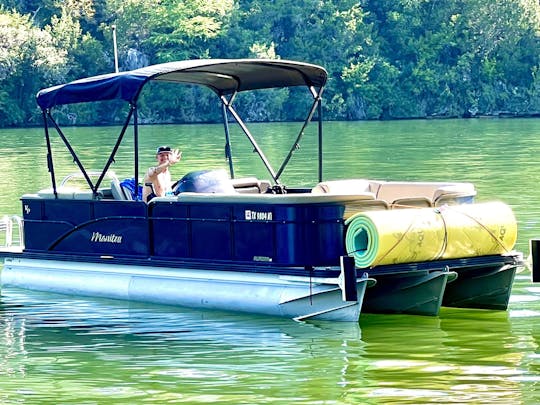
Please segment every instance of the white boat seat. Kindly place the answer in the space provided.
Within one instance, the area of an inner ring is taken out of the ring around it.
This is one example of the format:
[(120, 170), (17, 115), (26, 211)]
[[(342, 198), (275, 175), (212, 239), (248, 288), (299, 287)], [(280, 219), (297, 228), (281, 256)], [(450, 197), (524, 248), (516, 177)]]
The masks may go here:
[(232, 179), (230, 180), (236, 192), (243, 193), (252, 193), (250, 194), (264, 193), (270, 188), (271, 184), (269, 181), (264, 180), (260, 180), (254, 177), (243, 177), (245, 178)]
[[(64, 199), (87, 200), (100, 199), (103, 197), (102, 193), (98, 191), (98, 195), (96, 199), (91, 190), (81, 190), (77, 188), (63, 186), (65, 187), (58, 187), (56, 190), (58, 199)], [(37, 194), (40, 198), (49, 199), (54, 199), (55, 197), (54, 192), (52, 188), (42, 189)]]
[(102, 199), (102, 195), (98, 190), (97, 198), (95, 198), (92, 192), (93, 191), (79, 190), (73, 193), (73, 199), (78, 200), (87, 200), (98, 199)]
[[(81, 191), (77, 188), (64, 186), (65, 187), (58, 187), (56, 190), (56, 194), (59, 199), (74, 199), (74, 193)], [(38, 196), (42, 198), (49, 199), (54, 199), (55, 195), (52, 187), (51, 188), (43, 189), (38, 191)]]

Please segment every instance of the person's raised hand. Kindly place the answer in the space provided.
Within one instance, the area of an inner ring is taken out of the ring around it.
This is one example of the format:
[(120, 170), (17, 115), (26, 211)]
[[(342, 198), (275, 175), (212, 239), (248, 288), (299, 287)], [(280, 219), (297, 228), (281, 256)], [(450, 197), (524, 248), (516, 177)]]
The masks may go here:
[(169, 160), (170, 164), (174, 164), (181, 160), (182, 152), (178, 150), (180, 149), (173, 149), (170, 154), (169, 156)]

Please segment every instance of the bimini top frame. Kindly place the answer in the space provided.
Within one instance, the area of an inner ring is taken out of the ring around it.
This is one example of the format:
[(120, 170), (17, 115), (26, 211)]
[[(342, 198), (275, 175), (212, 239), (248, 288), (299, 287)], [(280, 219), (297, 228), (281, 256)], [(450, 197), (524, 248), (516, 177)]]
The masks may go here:
[[(135, 70), (91, 77), (52, 87), (38, 91), (37, 102), (43, 113), (48, 154), (47, 159), (54, 192), (56, 196), (56, 185), (49, 134), (49, 121), (53, 124), (95, 195), (112, 162), (129, 124), (133, 118), (135, 154), (134, 178), (138, 184), (138, 132), (137, 101), (145, 84), (152, 80), (206, 86), (215, 92), (222, 102), (226, 139), (225, 148), (230, 167), (231, 176), (234, 177), (231, 155), (228, 124), (228, 112), (236, 120), (256, 150), (276, 184), (279, 184), (279, 178), (292, 155), (299, 145), (300, 140), (315, 111), (318, 110), (319, 128), (319, 181), (322, 181), (322, 123), (321, 96), (328, 76), (325, 69), (317, 65), (285, 60), (243, 59), (209, 59), (172, 62), (150, 66)], [(243, 121), (233, 107), (236, 94), (243, 91), (274, 88), (292, 87), (294, 86), (307, 86), (312, 94), (314, 101), (300, 131), (287, 156), (276, 173), (271, 166)], [(100, 177), (94, 184), (51, 114), (51, 109), (56, 106), (68, 104), (101, 101), (115, 99), (125, 100), (131, 107), (120, 134)]]

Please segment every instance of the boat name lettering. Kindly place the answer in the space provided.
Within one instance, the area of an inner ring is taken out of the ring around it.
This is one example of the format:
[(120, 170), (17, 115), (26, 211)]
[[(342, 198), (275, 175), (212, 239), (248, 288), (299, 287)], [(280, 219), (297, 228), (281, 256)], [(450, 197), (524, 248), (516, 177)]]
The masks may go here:
[(115, 234), (104, 235), (98, 232), (93, 232), (91, 238), (91, 242), (108, 243), (118, 243), (118, 244), (122, 243), (122, 236), (119, 236)]
[(271, 221), (272, 219), (272, 212), (265, 212), (249, 210), (245, 210), (245, 220), (256, 220)]

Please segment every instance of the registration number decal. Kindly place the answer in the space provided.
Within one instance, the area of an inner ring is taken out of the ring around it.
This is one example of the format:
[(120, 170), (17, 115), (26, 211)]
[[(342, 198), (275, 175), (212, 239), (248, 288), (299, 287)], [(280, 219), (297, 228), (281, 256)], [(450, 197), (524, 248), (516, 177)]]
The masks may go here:
[(245, 210), (245, 220), (254, 220), (267, 221), (271, 221), (272, 219), (272, 212), (264, 211)]

